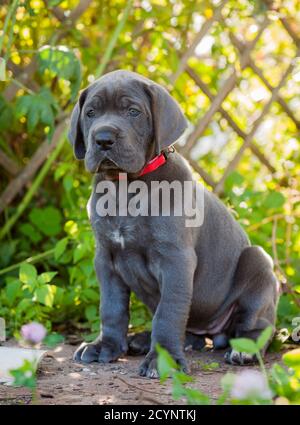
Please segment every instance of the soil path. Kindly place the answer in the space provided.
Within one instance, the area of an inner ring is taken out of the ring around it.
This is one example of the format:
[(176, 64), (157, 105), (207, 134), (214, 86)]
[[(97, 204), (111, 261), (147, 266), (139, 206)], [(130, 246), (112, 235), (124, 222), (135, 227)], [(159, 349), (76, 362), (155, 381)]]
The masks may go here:
[[(61, 344), (45, 356), (41, 362), (38, 374), (38, 404), (66, 405), (93, 404), (99, 405), (122, 404), (177, 404), (172, 398), (170, 380), (166, 384), (162, 384), (157, 380), (138, 377), (137, 370), (143, 357), (127, 357), (113, 364), (104, 365), (94, 364), (85, 365), (73, 362), (72, 357), (75, 347), (67, 344)], [(187, 356), (195, 382), (192, 386), (209, 395), (212, 399), (216, 399), (220, 392), (220, 381), (226, 372), (238, 372), (242, 367), (226, 365), (223, 359), (223, 352), (205, 351), (207, 352), (188, 352)], [(29, 391), (23, 388), (16, 388), (0, 384), (0, 404), (29, 404), (31, 400), (31, 395)], [(266, 364), (269, 368), (274, 361), (279, 361), (280, 355), (276, 354), (268, 354), (266, 358)], [(216, 361), (219, 365), (216, 369), (209, 371), (205, 370), (205, 365), (212, 363)]]

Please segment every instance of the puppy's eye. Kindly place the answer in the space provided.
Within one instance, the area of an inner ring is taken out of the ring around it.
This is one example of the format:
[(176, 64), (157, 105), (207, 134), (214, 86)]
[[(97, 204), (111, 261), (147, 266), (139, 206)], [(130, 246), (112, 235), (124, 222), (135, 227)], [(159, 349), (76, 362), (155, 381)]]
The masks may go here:
[(87, 116), (90, 117), (90, 118), (95, 116), (95, 111), (93, 109), (89, 109), (86, 113)]
[(134, 108), (129, 108), (128, 113), (131, 117), (136, 117), (142, 113), (138, 110)]

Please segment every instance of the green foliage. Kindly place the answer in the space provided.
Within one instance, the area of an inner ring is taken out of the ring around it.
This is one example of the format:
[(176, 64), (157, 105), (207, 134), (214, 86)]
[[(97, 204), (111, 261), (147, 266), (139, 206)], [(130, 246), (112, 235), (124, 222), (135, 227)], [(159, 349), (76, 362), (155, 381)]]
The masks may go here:
[(200, 365), (202, 370), (208, 372), (210, 372), (216, 370), (220, 367), (220, 364), (217, 362), (203, 363), (199, 362), (199, 366)]
[(76, 57), (73, 51), (64, 46), (53, 47), (49, 46), (44, 46), (46, 47), (41, 48), (38, 55), (39, 67), (40, 74), (44, 74), (47, 70), (50, 71), (48, 78), (58, 77), (71, 83), (71, 101), (78, 95), (78, 91), (80, 87), (81, 79), (81, 69), (79, 60)]
[(16, 104), (15, 113), (17, 118), (26, 117), (28, 133), (32, 134), (36, 128), (38, 124), (43, 124), (47, 128), (48, 126), (48, 135), (49, 139), (52, 136), (54, 128), (54, 121), (56, 113), (58, 110), (58, 105), (56, 100), (48, 88), (44, 87), (36, 94), (32, 94), (26, 95), (19, 97)]
[(270, 340), (273, 332), (272, 327), (267, 327), (260, 335), (256, 341), (246, 338), (238, 338), (230, 340), (230, 343), (233, 349), (240, 352), (243, 352), (251, 354), (256, 354), (263, 349)]
[[(32, 265), (28, 264), (23, 264), (20, 268), (18, 278), (6, 277), (6, 285), (0, 294), (1, 306), (1, 313), (8, 318), (8, 326), (11, 331), (17, 331), (21, 325), (30, 321), (35, 320), (42, 322), (48, 317), (49, 312), (56, 303), (60, 288), (53, 284), (53, 280), (58, 272), (43, 272), (38, 275), (36, 268)], [(48, 322), (48, 327), (51, 325)]]
[(59, 334), (54, 332), (49, 334), (44, 338), (43, 343), (44, 344), (48, 347), (53, 349), (55, 347), (59, 344), (65, 341), (63, 336)]
[[(32, 393), (32, 403), (34, 403), (37, 395), (36, 391), (37, 389), (37, 369), (38, 363), (36, 358), (30, 361), (25, 359), (22, 364), (19, 368), (10, 370), (10, 373), (14, 379), (13, 381), (13, 385), (18, 386), (22, 386), (31, 389)], [(42, 342), (43, 344), (52, 349), (56, 347), (60, 343), (64, 341), (64, 337), (57, 333), (51, 333), (46, 335)], [(38, 278), (35, 269), (31, 267), (22, 266), (20, 273), (20, 278), (26, 281), (33, 281)], [(51, 273), (49, 276), (42, 279), (48, 282), (52, 280)], [(34, 348), (34, 346), (31, 341), (31, 347)]]
[(55, 236), (59, 234), (62, 230), (61, 223), (62, 219), (60, 211), (56, 208), (50, 206), (43, 208), (33, 208), (29, 215), (29, 219), (33, 226), (46, 236)]
[(24, 360), (23, 364), (20, 368), (11, 370), (10, 373), (14, 378), (14, 385), (17, 386), (23, 386), (33, 390), (36, 388), (36, 366), (35, 362), (31, 362), (28, 360)]
[[(193, 378), (179, 370), (179, 367), (170, 354), (157, 343), (156, 349), (158, 354), (158, 369), (160, 376), (160, 382), (165, 382), (168, 378), (172, 378), (172, 393), (175, 400), (182, 399), (186, 400), (188, 404), (198, 404), (202, 405), (211, 404), (215, 404), (219, 405), (224, 404), (255, 404), (294, 404), (300, 404), (300, 349), (293, 350), (286, 353), (282, 356), (282, 360), (285, 366), (275, 363), (267, 372), (262, 359), (260, 357), (260, 363), (262, 375), (262, 379), (265, 379), (267, 390), (269, 387), (269, 396), (262, 388), (260, 384), (253, 388), (253, 377), (249, 382), (245, 382), (246, 377), (244, 375), (242, 386), (236, 383), (238, 375), (233, 373), (227, 373), (221, 380), (221, 392), (216, 402), (214, 402), (205, 394), (197, 388), (192, 388), (186, 385), (195, 383)], [(259, 352), (264, 346), (272, 334), (272, 328), (266, 328), (261, 334), (256, 341), (245, 338), (235, 339), (230, 341), (232, 347), (237, 350), (242, 351), (259, 356)], [(219, 366), (214, 365), (212, 369)], [(248, 393), (248, 397), (244, 396)]]
[(274, 364), (271, 371), (271, 386), (274, 391), (281, 397), (289, 401), (293, 404), (300, 404), (300, 349), (296, 349), (291, 351), (284, 354), (282, 358), (284, 364), (287, 368), (283, 366), (278, 364)]
[(237, 351), (252, 354), (256, 354), (258, 350), (258, 348), (254, 341), (251, 340), (246, 338), (238, 338), (240, 339), (235, 339), (230, 341), (232, 348)]
[(205, 405), (210, 404), (210, 398), (198, 390), (189, 387), (185, 384), (191, 383), (195, 380), (188, 375), (179, 370), (179, 367), (170, 354), (163, 348), (157, 343), (156, 349), (158, 354), (158, 370), (160, 377), (161, 382), (165, 382), (167, 378), (172, 377), (172, 393), (175, 400), (182, 398), (186, 399), (187, 403), (190, 404)]

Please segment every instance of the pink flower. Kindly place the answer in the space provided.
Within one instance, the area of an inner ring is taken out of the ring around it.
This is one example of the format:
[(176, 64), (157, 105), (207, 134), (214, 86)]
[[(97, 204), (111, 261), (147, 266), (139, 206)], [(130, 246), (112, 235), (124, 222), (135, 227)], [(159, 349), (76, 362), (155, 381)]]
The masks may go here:
[(37, 344), (41, 342), (45, 337), (47, 332), (45, 328), (42, 324), (35, 322), (33, 322), (26, 325), (23, 325), (21, 329), (21, 334), (24, 340), (32, 344)]
[(262, 373), (258, 371), (252, 370), (245, 370), (236, 375), (231, 390), (231, 398), (238, 400), (246, 400), (255, 399), (268, 400), (272, 398), (272, 393), (266, 380)]

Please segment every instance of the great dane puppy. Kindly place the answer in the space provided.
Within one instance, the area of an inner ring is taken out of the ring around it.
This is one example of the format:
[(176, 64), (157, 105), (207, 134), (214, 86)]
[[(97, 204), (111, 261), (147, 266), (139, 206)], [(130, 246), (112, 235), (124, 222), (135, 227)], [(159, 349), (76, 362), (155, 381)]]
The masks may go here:
[[(119, 172), (125, 173), (127, 184), (134, 181), (143, 181), (149, 189), (148, 199), (152, 182), (194, 181), (191, 170), (184, 158), (169, 148), (185, 131), (187, 122), (178, 104), (163, 87), (133, 72), (120, 70), (106, 74), (83, 91), (72, 113), (69, 137), (77, 159), (84, 160), (86, 169), (94, 175), (94, 188), (88, 205), (89, 215), (96, 241), (95, 270), (101, 286), (101, 334), (94, 343), (82, 344), (73, 356), (76, 361), (89, 362), (113, 362), (126, 353), (147, 354), (139, 369), (140, 376), (158, 377), (156, 347), (157, 343), (167, 349), (183, 370), (187, 370), (183, 347), (202, 348), (204, 336), (211, 336), (215, 348), (227, 347), (229, 337), (242, 337), (255, 338), (268, 326), (274, 327), (275, 322), (278, 287), (273, 270), (272, 260), (260, 247), (251, 246), (245, 233), (222, 203), (209, 191), (204, 188), (203, 221), (202, 226), (186, 227), (184, 215), (134, 216), (115, 215), (99, 216), (96, 205), (106, 193), (97, 193), (97, 184), (108, 180), (117, 189), (121, 183)], [(153, 315), (151, 334), (146, 332), (128, 338), (129, 301), (131, 290), (148, 306)], [(253, 356), (228, 349), (224, 358), (229, 363), (242, 365), (256, 361)], [(111, 186), (107, 193), (113, 196)]]

